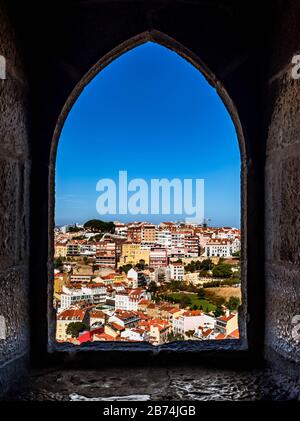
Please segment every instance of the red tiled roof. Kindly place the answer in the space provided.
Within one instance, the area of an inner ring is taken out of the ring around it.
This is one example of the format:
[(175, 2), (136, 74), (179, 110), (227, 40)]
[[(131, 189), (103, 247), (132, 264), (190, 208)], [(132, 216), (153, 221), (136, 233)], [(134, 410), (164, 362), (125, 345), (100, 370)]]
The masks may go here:
[(84, 310), (76, 309), (68, 309), (66, 310), (65, 310), (57, 316), (57, 320), (68, 320), (73, 321), (71, 320), (81, 321), (83, 320), (85, 315), (85, 311)]
[(183, 313), (183, 316), (190, 317), (199, 316), (203, 314), (203, 312), (199, 310), (194, 310), (192, 311), (187, 311)]
[(236, 318), (236, 314), (230, 314), (230, 315), (226, 317), (227, 316), (221, 316), (216, 320), (219, 320), (227, 322), (234, 318), (235, 316)]
[(115, 330), (122, 331), (126, 329), (121, 325), (118, 324), (114, 322), (110, 322), (110, 324)]
[(105, 316), (105, 313), (100, 310), (94, 310), (90, 312), (90, 317), (93, 318), (105, 318), (106, 314)]

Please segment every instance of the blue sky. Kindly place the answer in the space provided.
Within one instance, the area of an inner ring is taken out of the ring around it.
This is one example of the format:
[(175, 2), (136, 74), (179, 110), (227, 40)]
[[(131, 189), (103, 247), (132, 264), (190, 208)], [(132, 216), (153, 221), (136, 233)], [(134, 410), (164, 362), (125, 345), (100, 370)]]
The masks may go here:
[(84, 90), (74, 105), (65, 123), (59, 142), (56, 165), (56, 224), (82, 223), (91, 218), (128, 221), (144, 220), (156, 222), (170, 220), (182, 220), (186, 215), (130, 215), (126, 216), (112, 215), (99, 215), (96, 210), (96, 201), (101, 193), (96, 191), (96, 185), (99, 179), (106, 178), (118, 180), (119, 171), (127, 170), (129, 181), (134, 178), (142, 178), (148, 181), (153, 178), (205, 179), (205, 217), (211, 219), (211, 225), (216, 226), (228, 225), (240, 227), (240, 154), (235, 129), (229, 114), (216, 92), (197, 69), (175, 53), (157, 44), (146, 43), (122, 55), (97, 75)]

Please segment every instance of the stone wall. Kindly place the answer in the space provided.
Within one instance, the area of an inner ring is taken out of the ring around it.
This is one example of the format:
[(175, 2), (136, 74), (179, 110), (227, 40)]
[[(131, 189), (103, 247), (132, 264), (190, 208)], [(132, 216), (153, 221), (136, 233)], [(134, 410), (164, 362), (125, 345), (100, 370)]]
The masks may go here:
[(300, 11), (300, 3), (295, 1), (288, 1), (277, 27), (277, 39), (273, 39), (274, 50), (270, 68), (269, 91), (270, 110), (265, 173), (266, 211), (265, 215), (266, 251), (265, 273), (266, 279), (266, 331), (265, 339), (267, 359), (271, 362), (280, 361), (290, 362), (289, 366), (294, 376), (299, 376), (300, 350), (300, 344), (293, 336), (293, 331), (296, 327), (293, 321), (294, 316), (300, 315), (300, 145), (300, 80), (292, 79), (292, 57), (300, 52), (300, 33), (299, 29)]
[(28, 146), (27, 108), (26, 97), (27, 88), (22, 67), (20, 51), (5, 7), (2, 0), (0, 6), (0, 54), (6, 58), (6, 79), (0, 79), (0, 219), (0, 315), (5, 323), (6, 335), (1, 334), (0, 345), (0, 394), (8, 390), (13, 384), (15, 380), (21, 378), (26, 369), (29, 346), (29, 299), (28, 295), (29, 285), (28, 267), (29, 263), (29, 241), (28, 237), (29, 227), (29, 176), (30, 164)]
[[(287, 0), (242, 2), (165, 0), (154, 2), (143, 1), (67, 2), (58, 1), (44, 2), (36, 20), (36, 1), (0, 0), (0, 53), (7, 59), (7, 79), (0, 82), (0, 315), (4, 316), (7, 328), (6, 340), (0, 340), (0, 394), (25, 371), (29, 350), (29, 325), (31, 329), (32, 362), (44, 364), (48, 355), (48, 329), (47, 314), (52, 303), (48, 271), (52, 263), (51, 233), (53, 221), (49, 216), (54, 208), (53, 196), (49, 198), (49, 167), (54, 164), (53, 135), (62, 125), (68, 109), (84, 87), (92, 69), (96, 72), (132, 45), (127, 41), (147, 32), (152, 40), (160, 43), (159, 32), (177, 41), (169, 46), (187, 57), (202, 69), (207, 68), (213, 85), (230, 100), (227, 104), (240, 132), (243, 172), (242, 180), (244, 244), (244, 290), (248, 340), (252, 351), (263, 352), (270, 363), (278, 360), (289, 361), (292, 375), (298, 373), (296, 365), (300, 363), (299, 344), (292, 337), (293, 317), (300, 313), (299, 265), (300, 261), (300, 81), (290, 79), (292, 55), (300, 53), (300, 6), (298, 1)], [(29, 320), (29, 235), (31, 255), (30, 280), (31, 324)], [(34, 223), (29, 227), (29, 216)], [(29, 145), (29, 123), (30, 119), (30, 150)], [(29, 173), (31, 182), (29, 193)]]

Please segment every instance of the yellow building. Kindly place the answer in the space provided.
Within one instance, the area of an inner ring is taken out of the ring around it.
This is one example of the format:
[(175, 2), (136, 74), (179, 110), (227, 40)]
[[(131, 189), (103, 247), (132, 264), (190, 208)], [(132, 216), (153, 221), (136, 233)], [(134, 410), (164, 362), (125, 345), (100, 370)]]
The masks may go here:
[(118, 267), (122, 266), (126, 264), (136, 265), (137, 264), (142, 260), (144, 261), (146, 265), (149, 265), (149, 257), (150, 253), (149, 250), (142, 250), (140, 244), (136, 243), (124, 243), (122, 246), (122, 253)]
[(64, 274), (60, 273), (55, 275), (54, 276), (54, 296), (55, 298), (60, 300), (60, 298), (59, 294), (61, 294), (63, 290), (63, 286), (67, 284), (68, 282), (68, 278), (67, 274)]
[(230, 335), (233, 332), (238, 329), (238, 314), (236, 313), (230, 313), (232, 314), (227, 314), (216, 319), (216, 326), (218, 330), (222, 333), (226, 335)]
[(61, 313), (57, 316), (56, 327), (56, 340), (59, 342), (64, 342), (69, 341), (70, 337), (66, 332), (67, 328), (70, 323), (79, 322), (85, 322), (86, 318), (86, 314), (85, 310), (75, 309), (67, 309)]
[(67, 245), (58, 243), (56, 243), (55, 246), (55, 250), (54, 255), (56, 258), (61, 257), (66, 257), (67, 255)]

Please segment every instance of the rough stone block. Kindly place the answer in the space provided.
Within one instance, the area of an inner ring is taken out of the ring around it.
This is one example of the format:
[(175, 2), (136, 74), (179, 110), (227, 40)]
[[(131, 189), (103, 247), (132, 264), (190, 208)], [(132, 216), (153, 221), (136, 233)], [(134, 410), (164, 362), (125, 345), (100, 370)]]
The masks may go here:
[(0, 341), (0, 366), (6, 361), (17, 357), (27, 351), (29, 347), (29, 297), (28, 276), (25, 270), (21, 271), (13, 270), (14, 269), (0, 272), (0, 314), (5, 317), (6, 331), (6, 339)]
[(290, 71), (287, 71), (282, 78), (273, 82), (271, 90), (272, 89), (276, 91), (274, 94), (276, 98), (272, 114), (267, 143), (267, 152), (269, 153), (276, 150), (281, 150), (288, 146), (293, 145), (300, 142), (300, 80), (296, 80), (292, 79)]
[(28, 128), (26, 106), (26, 99), (23, 87), (20, 82), (12, 78), (12, 77), (9, 73), (6, 80), (0, 80), (0, 125), (1, 129), (0, 134), (0, 145), (2, 150), (18, 155), (23, 155), (28, 153)]
[(266, 306), (266, 344), (271, 347), (283, 357), (291, 360), (300, 362), (300, 342), (295, 339), (294, 335), (295, 324), (293, 324), (293, 318), (300, 314), (300, 304), (299, 275), (297, 267), (292, 267), (285, 265), (279, 266), (268, 264), (266, 268), (266, 291), (267, 295)]
[(13, 162), (2, 160), (0, 158), (0, 234), (0, 258), (5, 258), (15, 256), (16, 247), (17, 217), (17, 207), (18, 199), (17, 201), (18, 187), (17, 164)]
[(17, 258), (20, 262), (29, 257), (29, 212), (30, 200), (29, 202), (30, 194), (29, 188), (30, 184), (30, 164), (27, 162), (19, 164), (19, 177), (18, 218), (18, 227), (17, 250)]
[(285, 160), (282, 164), (281, 174), (280, 213), (280, 218), (279, 222), (280, 226), (279, 230), (280, 242), (280, 260), (299, 265), (300, 263), (300, 198), (300, 157), (293, 157)]

